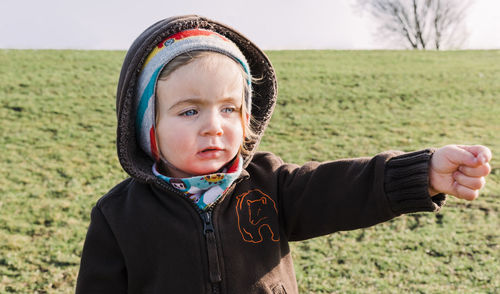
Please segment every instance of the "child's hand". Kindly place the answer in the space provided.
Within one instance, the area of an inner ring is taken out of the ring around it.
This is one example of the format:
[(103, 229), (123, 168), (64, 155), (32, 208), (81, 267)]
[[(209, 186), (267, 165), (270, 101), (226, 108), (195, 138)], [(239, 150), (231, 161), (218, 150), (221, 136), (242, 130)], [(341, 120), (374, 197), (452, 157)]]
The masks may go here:
[(462, 199), (473, 200), (478, 197), (479, 190), (484, 186), (485, 182), (484, 177), (489, 174), (491, 169), (489, 163), (492, 156), (491, 152), (487, 147), (479, 145), (473, 146), (468, 146), (448, 145), (437, 150), (433, 155), (430, 163), (429, 178), (429, 192), (431, 196), (441, 193), (450, 194)]

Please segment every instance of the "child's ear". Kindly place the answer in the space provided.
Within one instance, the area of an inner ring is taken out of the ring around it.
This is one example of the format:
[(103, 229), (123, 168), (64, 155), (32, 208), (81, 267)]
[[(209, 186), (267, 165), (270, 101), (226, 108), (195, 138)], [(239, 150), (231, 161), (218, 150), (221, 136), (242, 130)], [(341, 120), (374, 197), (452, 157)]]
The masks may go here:
[(243, 134), (245, 138), (248, 134), (247, 133), (249, 127), (250, 121), (250, 116), (249, 114), (245, 112), (244, 116), (243, 117), (244, 121), (242, 122), (243, 124)]

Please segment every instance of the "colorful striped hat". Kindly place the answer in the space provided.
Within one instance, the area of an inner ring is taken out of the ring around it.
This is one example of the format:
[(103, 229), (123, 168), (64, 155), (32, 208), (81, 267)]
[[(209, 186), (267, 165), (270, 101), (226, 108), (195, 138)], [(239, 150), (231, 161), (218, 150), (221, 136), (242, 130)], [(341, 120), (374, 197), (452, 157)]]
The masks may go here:
[(248, 64), (245, 57), (234, 43), (225, 37), (213, 31), (202, 29), (191, 29), (176, 33), (168, 37), (159, 43), (148, 56), (139, 75), (137, 88), (136, 99), (137, 116), (136, 119), (136, 130), (137, 140), (143, 151), (156, 161), (160, 159), (155, 134), (155, 96), (157, 80), (161, 72), (165, 65), (178, 56), (185, 53), (195, 51), (209, 51), (221, 53), (233, 59), (241, 65), (248, 76), (248, 92), (245, 96), (245, 102), (248, 113), (251, 113), (251, 77)]

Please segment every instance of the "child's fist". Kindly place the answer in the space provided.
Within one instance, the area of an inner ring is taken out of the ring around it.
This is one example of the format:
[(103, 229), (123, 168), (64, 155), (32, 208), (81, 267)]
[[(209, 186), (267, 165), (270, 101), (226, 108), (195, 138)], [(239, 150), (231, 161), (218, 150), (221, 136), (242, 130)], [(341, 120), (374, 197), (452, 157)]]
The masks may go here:
[(430, 162), (429, 177), (429, 192), (431, 196), (440, 193), (450, 194), (462, 199), (473, 200), (478, 197), (479, 191), (484, 185), (485, 181), (484, 177), (488, 175), (491, 169), (489, 163), (492, 156), (490, 149), (480, 145), (472, 146), (448, 145), (439, 149), (434, 153)]

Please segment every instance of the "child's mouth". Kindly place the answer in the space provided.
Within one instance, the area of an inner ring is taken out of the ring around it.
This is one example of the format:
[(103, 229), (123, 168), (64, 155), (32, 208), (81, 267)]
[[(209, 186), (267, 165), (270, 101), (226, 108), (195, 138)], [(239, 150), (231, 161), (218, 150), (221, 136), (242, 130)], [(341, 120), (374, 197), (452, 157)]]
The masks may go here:
[(200, 151), (203, 152), (217, 151), (221, 151), (224, 149), (219, 147), (213, 146), (211, 146), (206, 148)]
[(201, 152), (215, 151), (216, 151), (221, 149), (213, 148), (208, 148), (206, 149), (205, 149)]
[(223, 149), (215, 147), (212, 147), (204, 149), (203, 150), (199, 152), (199, 155), (204, 158), (213, 158), (218, 157), (221, 152), (223, 151)]

